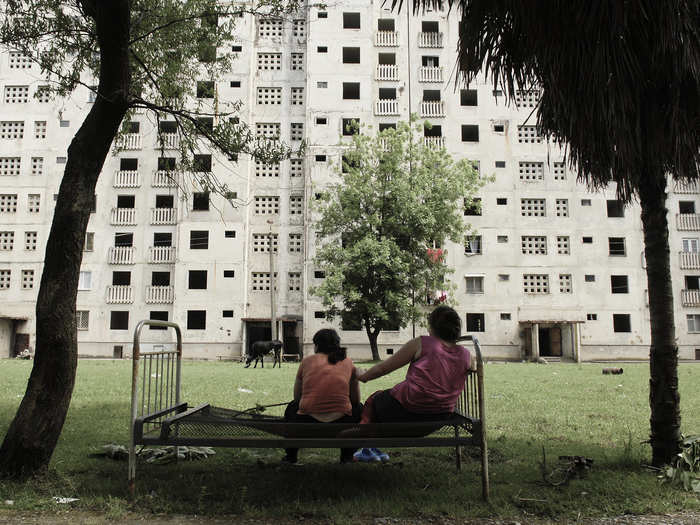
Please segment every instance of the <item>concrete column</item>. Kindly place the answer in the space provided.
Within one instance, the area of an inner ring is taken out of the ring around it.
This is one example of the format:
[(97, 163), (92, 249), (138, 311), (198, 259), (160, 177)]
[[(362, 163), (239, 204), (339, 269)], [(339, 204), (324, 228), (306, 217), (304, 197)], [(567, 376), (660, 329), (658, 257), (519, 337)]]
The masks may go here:
[(580, 345), (580, 332), (579, 328), (580, 324), (578, 323), (572, 323), (572, 339), (574, 355), (576, 362), (579, 363), (581, 362)]
[(531, 340), (532, 358), (533, 362), (538, 360), (540, 356), (539, 349), (539, 327), (538, 323), (533, 323), (531, 326)]

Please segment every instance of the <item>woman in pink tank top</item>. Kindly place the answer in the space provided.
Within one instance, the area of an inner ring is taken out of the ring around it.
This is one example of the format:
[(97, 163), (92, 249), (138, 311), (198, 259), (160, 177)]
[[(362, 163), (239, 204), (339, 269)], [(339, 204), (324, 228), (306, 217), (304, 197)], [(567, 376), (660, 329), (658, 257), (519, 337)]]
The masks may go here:
[(470, 368), (472, 361), (469, 351), (455, 342), (461, 333), (461, 320), (458, 313), (450, 307), (442, 305), (434, 309), (428, 319), (430, 335), (416, 338), (408, 342), (394, 355), (363, 373), (358, 373), (358, 381), (366, 382), (385, 375), (405, 365), (410, 363), (405, 380), (388, 390), (376, 392), (366, 401), (362, 422), (378, 422), (419, 421), (443, 419), (453, 412), (460, 394), (464, 388), (466, 376)]

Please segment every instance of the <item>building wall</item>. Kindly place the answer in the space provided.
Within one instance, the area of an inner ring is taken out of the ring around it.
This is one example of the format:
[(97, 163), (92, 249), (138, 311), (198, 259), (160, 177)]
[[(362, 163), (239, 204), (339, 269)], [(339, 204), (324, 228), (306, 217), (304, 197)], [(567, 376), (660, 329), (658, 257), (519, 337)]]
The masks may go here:
[[(615, 188), (593, 193), (578, 182), (561, 146), (519, 134), (519, 126), (535, 125), (532, 102), (524, 99), (509, 105), (491, 81), (480, 75), (469, 87), (456, 83), (457, 16), (431, 10), (414, 17), (406, 10), (398, 14), (368, 0), (352, 0), (332, 10), (313, 6), (284, 22), (281, 36), (260, 36), (260, 21), (247, 14), (236, 22), (237, 60), (216, 85), (216, 100), (197, 101), (220, 107), (242, 101), (236, 117), (256, 130), (258, 124), (277, 124), (281, 139), (296, 147), (305, 139), (305, 156), (282, 162), (277, 171), (262, 170), (242, 154), (235, 162), (213, 151), (211, 173), (237, 194), (233, 204), (213, 194), (209, 210), (194, 210), (192, 177), (181, 175), (177, 188), (158, 185), (158, 158), (176, 156), (176, 149), (159, 150), (155, 125), (146, 113), (136, 113), (131, 120), (139, 123), (138, 143), (107, 158), (96, 192), (96, 207), (87, 229), (94, 237), (93, 248), (84, 252), (82, 284), (76, 306), (81, 313), (78, 336), (80, 355), (112, 357), (117, 346), (128, 356), (137, 321), (161, 314), (183, 326), (185, 356), (210, 359), (239, 356), (247, 344), (247, 323), (270, 321), (270, 290), (258, 275), (271, 273), (267, 236), (277, 235), (277, 252), (272, 254), (277, 318), (298, 321), (296, 331), (305, 353), (312, 351), (311, 338), (318, 328), (337, 325), (317, 316), (323, 306), (307, 289), (320, 282), (316, 276), (313, 198), (323, 186), (337, 181), (343, 119), (353, 118), (371, 127), (407, 119), (412, 112), (440, 127), (443, 141), (451, 155), (478, 161), (481, 173), (493, 179), (480, 192), (482, 214), (465, 217), (465, 235), (471, 227), (481, 238), (481, 253), (468, 252), (462, 243), (447, 243), (447, 264), (454, 268), (457, 306), (466, 328), (477, 333), (488, 358), (520, 360), (526, 353), (532, 323), (562, 323), (563, 357), (574, 357), (570, 322), (579, 324), (581, 360), (647, 358), (650, 330), (639, 206), (627, 206), (622, 217), (608, 217), (608, 201), (615, 200)], [(24, 137), (0, 140), (0, 157), (21, 157), (19, 175), (0, 175), (0, 195), (17, 195), (17, 211), (0, 211), (0, 231), (15, 233), (11, 249), (0, 250), (0, 272), (10, 270), (9, 287), (0, 290), (0, 317), (24, 318), (34, 347), (34, 308), (45, 246), (68, 144), (90, 107), (90, 91), (82, 86), (66, 100), (43, 102), (32, 96), (43, 81), (37, 66), (23, 67), (9, 51), (0, 55), (1, 121), (24, 122)], [(697, 186), (670, 185), (668, 211), (677, 336), (682, 358), (693, 358), (700, 345), (700, 266)], [(340, 332), (352, 358), (370, 357), (365, 331)], [(380, 354), (387, 355), (412, 336), (412, 326), (380, 335)], [(153, 262), (155, 234), (171, 234), (171, 258)], [(524, 274), (548, 275), (547, 293), (525, 293)], [(129, 195), (134, 197), (135, 220), (119, 225), (117, 208)], [(522, 253), (524, 236), (545, 237), (546, 254)], [(523, 216), (522, 199), (545, 199), (545, 216)], [(256, 197), (278, 197), (278, 213), (261, 215), (255, 205)], [(281, 104), (260, 104), (259, 88), (281, 88)], [(28, 101), (12, 102), (5, 95), (8, 86), (29, 86)], [(426, 117), (422, 100), (438, 92), (443, 109)], [(280, 54), (280, 69), (259, 69), (259, 54)], [(126, 260), (113, 249), (123, 234), (133, 234), (133, 243)], [(160, 345), (172, 339), (168, 332), (146, 329), (142, 339)], [(360, 99), (343, 100), (343, 83), (360, 82)], [(520, 163), (541, 163), (541, 177), (522, 177)], [(121, 170), (123, 159), (138, 159), (136, 182)], [(130, 289), (114, 289), (115, 272), (130, 272)], [(206, 289), (190, 288), (192, 272), (206, 271)], [(360, 63), (343, 63), (343, 48), (359, 48)], [(612, 293), (612, 276), (627, 276), (626, 293)], [(616, 332), (612, 316), (629, 315), (629, 331)], [(154, 272), (169, 273), (169, 286), (153, 290)], [(624, 255), (610, 255), (610, 238), (624, 238)], [(461, 89), (476, 90), (477, 105), (462, 105)], [(360, 28), (344, 28), (344, 14), (359, 13)], [(208, 231), (207, 248), (199, 250), (191, 232)], [(464, 126), (478, 126), (478, 140), (461, 140)], [(156, 204), (172, 195), (173, 211), (163, 212)], [(46, 137), (36, 139), (35, 122), (46, 122)], [(393, 69), (379, 66), (393, 55), (396, 77), (385, 76)], [(39, 211), (29, 211), (29, 195), (39, 195)], [(155, 224), (154, 214), (171, 214), (169, 224)], [(379, 101), (395, 89), (395, 107)], [(205, 312), (204, 326), (195, 328), (198, 312)], [(559, 237), (568, 238), (568, 253), (562, 253)], [(25, 236), (36, 231), (36, 248)], [(128, 322), (119, 322), (119, 312), (128, 312)]]

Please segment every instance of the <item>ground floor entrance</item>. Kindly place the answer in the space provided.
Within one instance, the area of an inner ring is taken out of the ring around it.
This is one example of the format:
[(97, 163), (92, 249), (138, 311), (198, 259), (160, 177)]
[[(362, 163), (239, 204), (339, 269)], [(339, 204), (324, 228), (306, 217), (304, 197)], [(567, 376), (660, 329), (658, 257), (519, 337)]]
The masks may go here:
[[(302, 359), (301, 332), (302, 321), (300, 317), (287, 316), (279, 319), (277, 329), (277, 338), (282, 341), (283, 345), (282, 354), (284, 360), (298, 360)], [(243, 347), (246, 354), (250, 354), (252, 346), (256, 341), (268, 341), (272, 339), (272, 328), (269, 319), (244, 319), (245, 327), (244, 333), (245, 339)]]
[(578, 361), (580, 344), (579, 327), (580, 321), (546, 321), (532, 322), (521, 322), (521, 345), (523, 359), (536, 361), (541, 358), (559, 359), (573, 361)]

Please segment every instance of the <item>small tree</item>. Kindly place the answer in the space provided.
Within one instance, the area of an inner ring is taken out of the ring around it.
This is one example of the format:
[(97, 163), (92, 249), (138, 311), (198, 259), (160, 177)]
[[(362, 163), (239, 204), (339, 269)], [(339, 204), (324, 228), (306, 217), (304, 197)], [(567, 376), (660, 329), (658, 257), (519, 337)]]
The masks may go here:
[(473, 206), (472, 196), (483, 183), (470, 160), (453, 160), (444, 148), (433, 148), (423, 142), (423, 125), (412, 122), (398, 122), (396, 129), (387, 129), (378, 134), (355, 133), (343, 153), (343, 158), (337, 174), (341, 180), (323, 193), (319, 206), (321, 217), (316, 227), (320, 239), (315, 261), (325, 272), (325, 280), (311, 292), (322, 298), (328, 317), (341, 316), (344, 323), (363, 325), (368, 337), (373, 359), (379, 360), (377, 340), (381, 330), (395, 329), (417, 319), (431, 298), (424, 292), (446, 287), (443, 282), (449, 270), (433, 249), (435, 245), (441, 246), (446, 239), (462, 243), (469, 226), (463, 222), (463, 205)]

